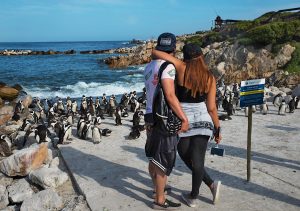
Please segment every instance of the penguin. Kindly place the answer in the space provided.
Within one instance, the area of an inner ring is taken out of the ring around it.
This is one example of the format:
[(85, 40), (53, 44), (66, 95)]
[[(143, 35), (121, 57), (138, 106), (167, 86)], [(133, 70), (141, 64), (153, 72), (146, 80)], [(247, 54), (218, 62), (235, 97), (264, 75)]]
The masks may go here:
[(256, 105), (252, 105), (252, 113), (255, 113), (256, 111)]
[(119, 104), (125, 106), (123, 107), (127, 107), (129, 102), (129, 97), (127, 93), (124, 93), (122, 96)]
[(60, 114), (64, 114), (65, 113), (65, 109), (64, 106), (63, 101), (59, 98), (57, 102), (56, 111), (56, 112)]
[(32, 145), (33, 144), (38, 143), (38, 141), (36, 139), (35, 129), (31, 128), (32, 129), (27, 130), (25, 135), (24, 138), (23, 148), (26, 147), (28, 147)]
[(90, 121), (89, 122), (88, 120), (83, 128), (82, 135), (82, 139), (88, 140), (92, 140), (92, 126)]
[(80, 118), (77, 126), (77, 134), (79, 138), (82, 138), (83, 137), (82, 132), (83, 134), (83, 128), (85, 127), (85, 123), (86, 124), (84, 119), (82, 118), (81, 120)]
[(101, 133), (99, 128), (97, 127), (93, 127), (92, 130), (92, 140), (94, 144), (99, 144), (101, 141)]
[(109, 129), (106, 128), (101, 130), (101, 135), (104, 136), (110, 136), (112, 131)]
[(278, 111), (278, 115), (285, 115), (286, 109), (287, 109), (286, 104), (284, 99), (283, 99), (279, 107)]
[(121, 117), (128, 117), (129, 115), (127, 110), (129, 110), (125, 107), (121, 107)]
[(99, 126), (102, 122), (102, 121), (101, 117), (96, 117), (94, 120), (94, 124), (95, 126)]
[(86, 114), (87, 118), (88, 121), (92, 121), (92, 114), (89, 112)]
[(280, 103), (282, 102), (280, 102), (282, 98), (282, 94), (280, 93), (276, 95), (273, 100), (273, 104), (275, 107), (280, 106)]
[(77, 112), (77, 101), (75, 100), (74, 99), (71, 105), (71, 109), (74, 114), (78, 113)]
[(84, 98), (81, 102), (80, 109), (81, 115), (83, 115), (87, 113), (87, 109), (88, 105), (87, 107), (87, 102)]
[(93, 99), (91, 96), (88, 101), (88, 110), (91, 114), (93, 117), (95, 114), (95, 108), (94, 104)]
[(66, 144), (67, 142), (67, 140), (71, 140), (71, 135), (72, 129), (71, 125), (67, 124), (63, 124), (59, 132), (59, 139), (58, 144)]
[(295, 105), (295, 109), (298, 109), (299, 103), (299, 99), (300, 101), (299, 97), (296, 97)]
[(260, 105), (260, 110), (264, 116), (265, 115), (267, 114), (269, 109), (268, 110), (268, 106), (265, 100), (264, 99), (263, 104)]
[(72, 109), (72, 102), (69, 96), (68, 96), (66, 100), (66, 106), (67, 112)]
[(14, 113), (18, 114), (23, 113), (25, 107), (24, 106), (22, 100), (19, 100), (16, 105), (15, 108)]
[(47, 139), (46, 139), (49, 134), (48, 135), (48, 130), (46, 126), (44, 125), (38, 125), (36, 129), (35, 130), (35, 138), (38, 142), (39, 143), (43, 142), (47, 142)]
[(113, 117), (114, 112), (115, 114), (116, 106), (115, 99), (114, 95), (112, 95), (109, 100), (109, 116)]
[(73, 118), (74, 120), (74, 113), (70, 110), (68, 110), (67, 117), (67, 123), (71, 125), (73, 125), (74, 121)]
[(133, 121), (132, 119), (133, 125), (133, 127), (138, 126), (140, 124), (140, 120), (143, 113), (140, 111), (136, 111), (133, 116)]
[(294, 97), (289, 101), (288, 105), (289, 109), (289, 113), (294, 113), (294, 111), (296, 107), (296, 97)]
[(5, 135), (3, 134), (4, 135), (0, 135), (0, 156), (10, 156), (12, 154), (11, 149), (12, 144), (10, 139)]
[(47, 114), (48, 118), (47, 120), (48, 124), (49, 125), (54, 122), (55, 122), (55, 114), (54, 109), (55, 108), (51, 107), (48, 112), (48, 116)]
[(121, 125), (122, 125), (121, 118), (121, 110), (119, 106), (118, 106), (115, 111), (115, 121), (116, 125), (115, 123), (116, 126)]
[(130, 139), (136, 139), (140, 137), (140, 132), (138, 128), (139, 127), (132, 127), (131, 131), (128, 137)]

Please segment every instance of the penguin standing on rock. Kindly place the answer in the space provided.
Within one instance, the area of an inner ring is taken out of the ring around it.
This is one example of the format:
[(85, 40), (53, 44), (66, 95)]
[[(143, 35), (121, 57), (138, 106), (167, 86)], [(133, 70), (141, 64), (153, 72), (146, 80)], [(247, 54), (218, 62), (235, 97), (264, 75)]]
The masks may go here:
[(8, 156), (12, 154), (11, 149), (11, 144), (12, 146), (10, 139), (5, 135), (0, 135), (0, 155), (3, 156)]
[(279, 107), (278, 114), (279, 115), (285, 115), (287, 107), (285, 101), (286, 100), (282, 100), (282, 101)]

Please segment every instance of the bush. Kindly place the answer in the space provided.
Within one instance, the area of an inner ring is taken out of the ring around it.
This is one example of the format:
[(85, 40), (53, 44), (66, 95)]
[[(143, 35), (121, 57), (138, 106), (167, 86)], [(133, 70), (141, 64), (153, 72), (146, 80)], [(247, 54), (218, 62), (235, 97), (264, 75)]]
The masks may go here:
[(202, 46), (203, 42), (203, 38), (200, 36), (194, 36), (192, 37), (191, 37), (185, 40), (185, 44), (190, 43), (194, 43), (200, 46)]
[(291, 60), (285, 65), (284, 70), (289, 72), (290, 73), (300, 73), (300, 42), (296, 43), (292, 43), (292, 45), (296, 47), (295, 51), (293, 52)]

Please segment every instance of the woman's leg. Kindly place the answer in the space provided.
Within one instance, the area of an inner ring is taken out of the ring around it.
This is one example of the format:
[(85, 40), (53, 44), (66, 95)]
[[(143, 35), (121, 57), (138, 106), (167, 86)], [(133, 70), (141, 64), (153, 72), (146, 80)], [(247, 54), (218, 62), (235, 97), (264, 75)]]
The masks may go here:
[(183, 137), (185, 138), (180, 138), (179, 142), (177, 146), (178, 153), (181, 158), (183, 161), (191, 171), (192, 169), (191, 155), (190, 150), (190, 138), (188, 137)]
[(191, 137), (191, 142), (190, 146), (192, 150), (191, 152), (192, 168), (192, 186), (191, 197), (196, 199), (199, 193), (199, 189), (201, 185), (202, 180), (208, 181), (210, 178), (208, 174), (206, 172), (204, 168), (204, 164), (205, 156), (207, 145), (209, 138), (208, 136), (203, 136), (197, 135), (199, 136), (195, 136)]

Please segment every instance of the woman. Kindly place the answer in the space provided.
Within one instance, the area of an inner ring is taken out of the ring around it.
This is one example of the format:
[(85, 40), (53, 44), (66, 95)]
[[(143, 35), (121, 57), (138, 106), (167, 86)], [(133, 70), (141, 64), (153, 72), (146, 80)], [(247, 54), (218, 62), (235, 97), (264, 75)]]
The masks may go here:
[(187, 116), (190, 124), (188, 132), (180, 133), (179, 135), (180, 139), (178, 145), (178, 153), (187, 166), (192, 170), (192, 191), (188, 194), (182, 194), (182, 197), (189, 207), (196, 207), (196, 200), (202, 180), (208, 185), (213, 195), (213, 203), (215, 204), (219, 197), (220, 181), (214, 182), (207, 173), (204, 168), (204, 161), (207, 144), (211, 136), (214, 135), (216, 143), (220, 142), (222, 138), (220, 132), (220, 125), (217, 113), (216, 104), (216, 82), (214, 77), (208, 69), (204, 61), (203, 55), (200, 47), (194, 44), (187, 44), (183, 47), (184, 61), (178, 59), (169, 54), (157, 50), (153, 50), (153, 56), (170, 62), (175, 65), (177, 73), (177, 96), (181, 104), (183, 110)]

